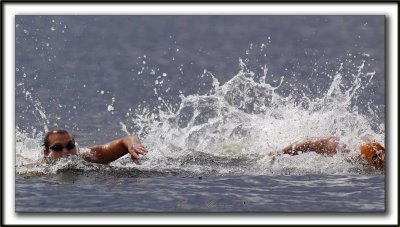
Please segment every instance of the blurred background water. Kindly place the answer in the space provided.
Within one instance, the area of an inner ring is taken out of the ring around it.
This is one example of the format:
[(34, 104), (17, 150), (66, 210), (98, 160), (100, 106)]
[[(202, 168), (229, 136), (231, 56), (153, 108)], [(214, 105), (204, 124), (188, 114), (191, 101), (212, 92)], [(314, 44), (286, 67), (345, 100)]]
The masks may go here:
[[(357, 144), (365, 140), (374, 139), (384, 144), (385, 118), (385, 64), (384, 59), (385, 33), (385, 18), (381, 16), (23, 16), (15, 17), (16, 57), (16, 104), (17, 150), (16, 211), (293, 211), (385, 211), (384, 174), (355, 162)], [(123, 158), (107, 167), (70, 160), (65, 164), (39, 168), (27, 168), (24, 164), (36, 161), (41, 155), (41, 139), (46, 130), (65, 128), (75, 135), (77, 143), (82, 147), (106, 142), (129, 133), (138, 134), (151, 153), (142, 160), (142, 166), (136, 166)], [(331, 158), (310, 154), (299, 157), (281, 157), (273, 162), (265, 154), (265, 150), (274, 150), (302, 138), (323, 135), (337, 135), (354, 150), (349, 157), (340, 156)], [(45, 176), (34, 176), (44, 170)]]

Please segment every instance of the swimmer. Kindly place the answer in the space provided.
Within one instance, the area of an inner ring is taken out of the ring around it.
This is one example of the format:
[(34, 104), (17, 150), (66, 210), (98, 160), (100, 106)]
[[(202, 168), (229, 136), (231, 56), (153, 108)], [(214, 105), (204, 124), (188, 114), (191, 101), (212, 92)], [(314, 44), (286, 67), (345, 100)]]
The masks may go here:
[(74, 136), (65, 130), (55, 130), (47, 133), (44, 138), (43, 161), (54, 160), (68, 156), (79, 156), (85, 160), (91, 162), (103, 164), (107, 164), (129, 153), (133, 162), (136, 164), (140, 164), (139, 159), (139, 155), (146, 155), (148, 152), (146, 148), (141, 144), (138, 137), (134, 135), (130, 135), (114, 140), (103, 145), (98, 145), (89, 147), (88, 151), (84, 152), (78, 154), (74, 138)]
[[(302, 153), (311, 152), (315, 152), (319, 154), (327, 155), (332, 156), (340, 151), (344, 153), (348, 153), (351, 151), (344, 144), (340, 144), (338, 138), (333, 136), (328, 137), (319, 137), (311, 138), (296, 142), (285, 147), (281, 151), (269, 153), (270, 157), (280, 153), (291, 155), (298, 155)], [(380, 144), (376, 142), (372, 141), (360, 144), (359, 149), (361, 158), (367, 161), (371, 165), (378, 169), (383, 170), (385, 163), (385, 148)]]

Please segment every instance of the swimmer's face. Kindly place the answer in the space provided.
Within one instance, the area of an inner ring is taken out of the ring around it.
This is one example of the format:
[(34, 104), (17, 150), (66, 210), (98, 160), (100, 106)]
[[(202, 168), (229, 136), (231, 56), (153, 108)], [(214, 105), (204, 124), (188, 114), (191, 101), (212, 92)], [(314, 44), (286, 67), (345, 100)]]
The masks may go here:
[(55, 133), (49, 135), (48, 140), (49, 148), (44, 150), (44, 155), (52, 159), (58, 159), (62, 157), (71, 156), (77, 155), (77, 151), (76, 148), (75, 143), (72, 136), (68, 133)]
[(373, 156), (372, 159), (372, 164), (373, 164), (375, 168), (380, 169), (384, 169), (384, 167), (385, 161), (384, 163), (385, 155), (383, 151), (382, 153), (378, 153)]
[(384, 169), (385, 161), (385, 148), (380, 144), (376, 142), (372, 141), (369, 142), (365, 143), (364, 143), (360, 145), (360, 149), (362, 156), (362, 158), (366, 160), (369, 164), (373, 165), (375, 168), (383, 170)]

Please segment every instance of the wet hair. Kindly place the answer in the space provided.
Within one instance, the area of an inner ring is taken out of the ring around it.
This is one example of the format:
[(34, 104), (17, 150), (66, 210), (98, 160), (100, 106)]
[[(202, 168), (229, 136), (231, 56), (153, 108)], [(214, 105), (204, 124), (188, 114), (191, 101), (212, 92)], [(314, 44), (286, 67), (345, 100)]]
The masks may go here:
[(383, 153), (383, 158), (385, 153), (385, 148), (380, 144), (374, 141), (370, 141), (360, 145), (359, 148), (363, 157), (368, 163), (373, 164), (374, 164), (374, 161), (381, 157), (381, 153)]
[[(48, 140), (50, 135), (55, 134), (71, 134), (68, 131), (61, 129), (57, 130), (54, 130), (47, 132), (43, 140), (43, 142), (42, 146), (46, 147), (45, 148), (45, 150), (48, 150), (49, 148), (49, 142)], [(72, 139), (72, 141), (74, 141), (74, 137), (75, 136), (71, 135)]]

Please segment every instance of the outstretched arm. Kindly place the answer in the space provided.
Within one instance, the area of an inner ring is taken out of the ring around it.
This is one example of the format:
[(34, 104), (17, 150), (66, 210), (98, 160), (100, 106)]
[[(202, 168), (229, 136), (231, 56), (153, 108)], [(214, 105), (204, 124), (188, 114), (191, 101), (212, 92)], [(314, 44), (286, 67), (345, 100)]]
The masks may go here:
[(336, 137), (330, 136), (332, 137), (324, 137), (312, 138), (297, 142), (294, 143), (282, 149), (283, 153), (293, 155), (298, 155), (300, 152), (303, 153), (312, 151), (321, 154), (326, 154), (330, 155), (338, 153), (337, 152), (338, 138)]
[(140, 155), (146, 155), (148, 151), (140, 142), (138, 137), (134, 135), (129, 135), (112, 141), (106, 144), (102, 145), (97, 145), (89, 148), (91, 152), (84, 153), (80, 156), (87, 161), (96, 163), (107, 164), (123, 156), (128, 153), (130, 154), (133, 162), (137, 164), (140, 164), (138, 159)]

